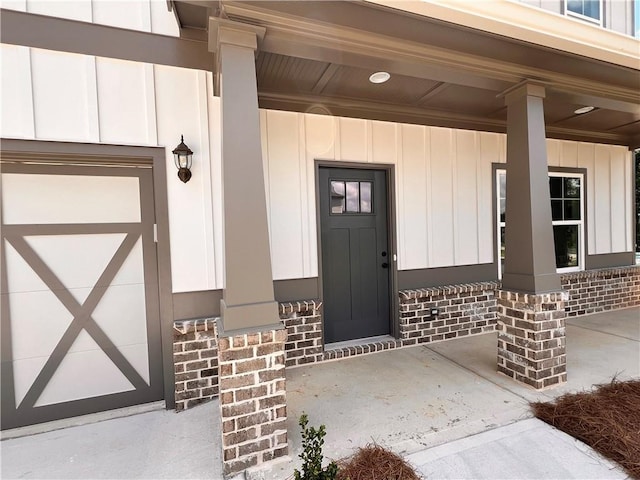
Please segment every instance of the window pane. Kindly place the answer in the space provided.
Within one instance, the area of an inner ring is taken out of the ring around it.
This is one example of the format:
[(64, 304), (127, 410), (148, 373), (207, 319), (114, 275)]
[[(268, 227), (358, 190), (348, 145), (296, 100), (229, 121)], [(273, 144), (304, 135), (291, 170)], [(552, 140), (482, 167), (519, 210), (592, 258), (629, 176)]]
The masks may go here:
[(580, 220), (580, 200), (564, 200), (564, 220)]
[(572, 178), (564, 178), (564, 198), (580, 198), (580, 178)]
[(504, 173), (500, 173), (499, 176), (499, 198), (506, 198), (506, 174)]
[(346, 212), (359, 212), (359, 182), (346, 182)]
[(371, 213), (372, 209), (371, 182), (360, 182), (360, 211), (363, 213)]
[(552, 220), (554, 221), (563, 220), (563, 201), (561, 200), (551, 200)]
[(600, 19), (600, 10), (599, 6), (600, 0), (584, 0), (583, 14), (591, 18), (598, 20)]
[(331, 200), (331, 213), (339, 214), (344, 212), (345, 202), (345, 186), (344, 182), (338, 181), (331, 181), (330, 202)]
[(500, 261), (501, 267), (500, 271), (504, 273), (505, 259), (505, 227), (501, 227), (500, 230), (500, 235), (501, 239), (500, 246)]
[(583, 0), (568, 0), (567, 3), (567, 9), (573, 13), (584, 14), (583, 9)]
[(557, 225), (553, 227), (556, 259), (556, 264), (557, 268), (574, 267), (578, 266), (579, 249), (578, 248), (578, 225)]
[(506, 214), (506, 199), (502, 198), (500, 200), (500, 222), (505, 222)]
[(550, 193), (550, 198), (562, 198), (562, 185), (563, 181), (562, 177), (549, 177)]

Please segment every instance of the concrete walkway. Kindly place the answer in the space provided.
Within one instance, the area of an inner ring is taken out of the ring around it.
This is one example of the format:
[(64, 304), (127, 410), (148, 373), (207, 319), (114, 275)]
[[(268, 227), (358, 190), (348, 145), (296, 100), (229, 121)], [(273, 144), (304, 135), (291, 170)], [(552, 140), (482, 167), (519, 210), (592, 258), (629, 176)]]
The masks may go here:
[[(547, 400), (566, 392), (588, 389), (594, 384), (606, 382), (616, 375), (622, 379), (640, 377), (640, 309), (636, 308), (567, 321), (568, 383), (556, 389), (537, 392), (495, 372), (497, 335), (490, 334), (440, 343), (425, 347), (413, 347), (287, 370), (290, 458), (256, 475), (256, 478), (287, 479), (298, 465), (301, 442), (297, 419), (304, 410), (308, 414), (312, 425), (326, 424), (325, 457), (338, 459), (350, 454), (358, 447), (374, 441), (406, 456), (426, 478), (627, 478), (625, 474), (584, 445), (532, 417), (527, 403), (532, 400)], [(0, 442), (1, 478), (200, 478), (221, 479), (218, 402), (214, 401), (179, 414), (162, 410), (34, 435)]]

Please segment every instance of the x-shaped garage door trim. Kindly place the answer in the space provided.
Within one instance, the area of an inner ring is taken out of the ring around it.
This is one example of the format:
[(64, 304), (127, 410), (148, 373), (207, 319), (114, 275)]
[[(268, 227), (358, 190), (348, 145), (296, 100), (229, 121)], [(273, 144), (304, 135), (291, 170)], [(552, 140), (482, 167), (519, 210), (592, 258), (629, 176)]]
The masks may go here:
[(149, 386), (92, 317), (93, 312), (140, 237), (140, 232), (128, 232), (125, 237), (89, 294), (83, 304), (79, 303), (47, 265), (26, 241), (22, 235), (6, 235), (5, 239), (9, 242), (64, 306), (73, 316), (72, 321), (47, 360), (44, 366), (30, 387), (17, 409), (25, 409), (32, 408), (35, 404), (81, 331), (85, 329), (93, 339), (136, 389), (143, 389)]

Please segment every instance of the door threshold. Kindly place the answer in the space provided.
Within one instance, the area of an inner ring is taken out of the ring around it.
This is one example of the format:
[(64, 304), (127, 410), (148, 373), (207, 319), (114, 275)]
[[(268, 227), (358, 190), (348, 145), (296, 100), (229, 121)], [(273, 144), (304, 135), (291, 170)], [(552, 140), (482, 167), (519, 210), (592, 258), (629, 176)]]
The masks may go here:
[(396, 340), (393, 336), (389, 335), (383, 335), (379, 336), (369, 337), (363, 338), (350, 340), (325, 344), (325, 351), (332, 350), (336, 350), (356, 346), (360, 346), (372, 344), (382, 342), (394, 341)]

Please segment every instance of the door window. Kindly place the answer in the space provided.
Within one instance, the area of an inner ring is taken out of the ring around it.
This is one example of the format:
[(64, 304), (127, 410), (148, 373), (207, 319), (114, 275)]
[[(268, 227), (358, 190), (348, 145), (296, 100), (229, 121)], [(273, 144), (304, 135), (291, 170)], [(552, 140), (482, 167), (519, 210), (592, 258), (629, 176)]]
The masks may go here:
[(331, 214), (342, 214), (346, 213), (351, 214), (368, 214), (373, 213), (372, 204), (372, 182), (362, 181), (354, 181), (332, 180), (330, 183), (330, 192)]

